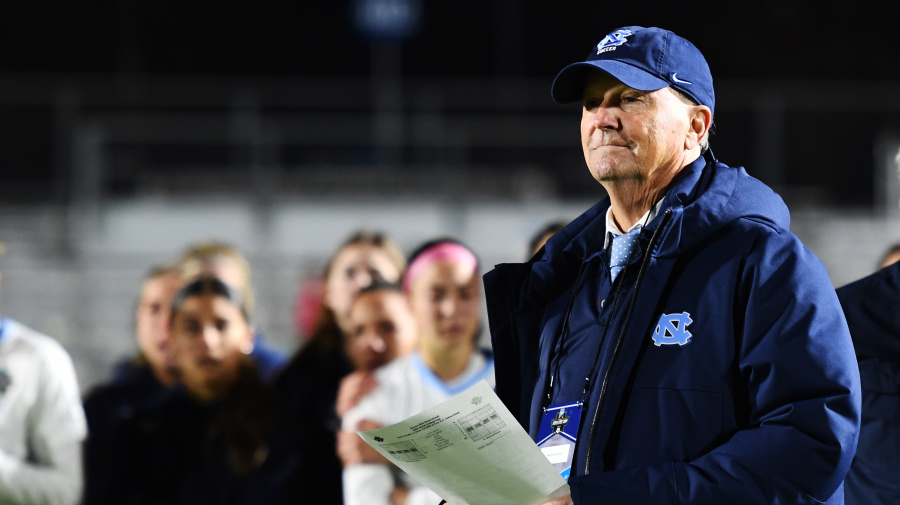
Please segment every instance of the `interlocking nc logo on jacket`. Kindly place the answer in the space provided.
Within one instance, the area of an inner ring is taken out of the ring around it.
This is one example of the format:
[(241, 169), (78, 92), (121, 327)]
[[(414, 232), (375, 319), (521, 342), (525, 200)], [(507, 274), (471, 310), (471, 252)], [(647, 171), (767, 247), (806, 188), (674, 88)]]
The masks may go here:
[(670, 345), (674, 345), (685, 346), (691, 342), (692, 334), (685, 328), (693, 322), (688, 312), (683, 312), (679, 314), (662, 314), (657, 325), (652, 337), (655, 346)]
[(625, 38), (633, 34), (630, 30), (616, 30), (605, 37), (597, 46), (597, 54), (599, 55), (604, 48), (623, 45), (628, 40)]

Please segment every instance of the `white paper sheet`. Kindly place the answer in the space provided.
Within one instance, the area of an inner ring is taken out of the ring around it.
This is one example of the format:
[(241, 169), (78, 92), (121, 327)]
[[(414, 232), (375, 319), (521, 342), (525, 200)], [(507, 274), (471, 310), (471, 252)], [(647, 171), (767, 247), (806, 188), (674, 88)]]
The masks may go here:
[(569, 492), (567, 484), (485, 381), (480, 383), (434, 407), (394, 425), (357, 433), (370, 445), (400, 468), (433, 490), (453, 505), (535, 505)]

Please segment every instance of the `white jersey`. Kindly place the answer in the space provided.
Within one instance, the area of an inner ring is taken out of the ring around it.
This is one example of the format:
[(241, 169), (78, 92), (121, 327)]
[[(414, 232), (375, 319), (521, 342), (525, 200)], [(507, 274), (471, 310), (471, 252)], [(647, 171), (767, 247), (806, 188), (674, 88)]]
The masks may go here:
[[(484, 379), (493, 387), (495, 383), (493, 359), (476, 351), (462, 374), (450, 382), (441, 381), (424, 363), (418, 352), (399, 358), (374, 372), (379, 385), (355, 407), (346, 413), (342, 421), (342, 429), (353, 431), (359, 421), (367, 419), (386, 426), (403, 420), (430, 408), (469, 388)], [(442, 499), (406, 474), (383, 464), (357, 464), (343, 468), (343, 492), (345, 505), (391, 505), (390, 494), (395, 486), (395, 478), (410, 490), (406, 505), (435, 505)]]
[(82, 444), (86, 435), (86, 423), (75, 373), (71, 358), (59, 343), (48, 337), (8, 319), (2, 319), (0, 329), (0, 503), (20, 505), (30, 504), (73, 505), (79, 502), (83, 488), (82, 463)]

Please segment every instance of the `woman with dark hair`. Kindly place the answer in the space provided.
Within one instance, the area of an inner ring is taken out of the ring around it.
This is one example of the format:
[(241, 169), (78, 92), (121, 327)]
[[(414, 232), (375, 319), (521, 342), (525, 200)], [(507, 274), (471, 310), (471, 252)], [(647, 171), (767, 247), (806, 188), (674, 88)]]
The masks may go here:
[[(184, 250), (176, 262), (182, 276), (188, 280), (203, 276), (217, 277), (240, 292), (248, 317), (254, 316), (255, 298), (250, 264), (245, 256), (235, 247), (226, 243), (213, 241), (194, 243)], [(253, 359), (261, 375), (268, 381), (287, 364), (288, 358), (269, 344), (257, 328), (252, 341), (248, 346), (250, 350), (249, 356)]]
[(217, 278), (201, 277), (186, 285), (173, 297), (169, 322), (170, 339), (179, 373), (180, 384), (167, 399), (155, 408), (137, 412), (118, 434), (116, 440), (120, 456), (106, 477), (107, 493), (94, 495), (97, 503), (160, 504), (226, 504), (281, 503), (289, 501), (288, 484), (295, 486), (305, 473), (299, 454), (285, 452), (277, 441), (282, 428), (272, 396), (249, 355), (255, 333), (248, 319), (246, 305), (240, 292)]
[(374, 373), (379, 385), (343, 417), (343, 429), (339, 434), (339, 453), (345, 466), (343, 474), (345, 504), (392, 503), (396, 505), (437, 504), (441, 499), (431, 491), (395, 468), (365, 444), (354, 432), (396, 423), (435, 405), (483, 380), (494, 383), (493, 359), (491, 353), (477, 348), (482, 300), (478, 260), (470, 249), (455, 239), (443, 238), (424, 243), (410, 257), (402, 285), (409, 301), (418, 330), (418, 344), (416, 350), (385, 365)]
[(277, 379), (275, 388), (293, 426), (294, 437), (284, 442), (299, 452), (317, 455), (317, 464), (310, 479), (316, 483), (316, 491), (322, 495), (319, 503), (340, 505), (343, 501), (341, 490), (341, 464), (335, 452), (336, 434), (341, 424), (335, 408), (339, 386), (342, 380), (355, 370), (345, 351), (345, 335), (351, 331), (349, 313), (353, 300), (360, 291), (374, 282), (398, 282), (405, 266), (403, 255), (390, 239), (379, 233), (357, 232), (348, 238), (332, 256), (324, 272), (324, 290), (321, 309), (315, 331), (306, 344), (297, 352)]

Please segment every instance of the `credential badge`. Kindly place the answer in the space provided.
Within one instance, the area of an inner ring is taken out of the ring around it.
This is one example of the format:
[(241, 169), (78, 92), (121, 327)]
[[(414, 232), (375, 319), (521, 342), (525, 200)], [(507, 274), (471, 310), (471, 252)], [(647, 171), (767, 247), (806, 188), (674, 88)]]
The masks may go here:
[(566, 425), (569, 421), (569, 417), (565, 409), (561, 409), (555, 418), (551, 420), (551, 426), (553, 430), (553, 434), (558, 434), (563, 431)]
[(684, 346), (690, 343), (692, 339), (692, 334), (687, 330), (687, 326), (693, 322), (688, 312), (683, 312), (679, 314), (663, 314), (660, 318), (652, 337), (655, 346), (670, 345), (675, 345)]
[(627, 42), (627, 37), (633, 34), (633, 32), (629, 30), (616, 30), (605, 37), (597, 46), (597, 55), (601, 54), (605, 49), (621, 45)]

